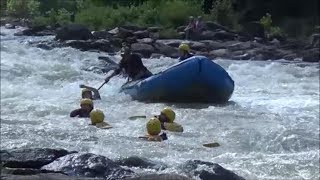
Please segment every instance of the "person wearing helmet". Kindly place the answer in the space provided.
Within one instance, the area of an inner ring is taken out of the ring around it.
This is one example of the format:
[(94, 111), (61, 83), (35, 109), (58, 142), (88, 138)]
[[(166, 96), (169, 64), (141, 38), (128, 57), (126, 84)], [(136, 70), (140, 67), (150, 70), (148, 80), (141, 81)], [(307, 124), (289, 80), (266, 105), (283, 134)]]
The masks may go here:
[(101, 99), (100, 94), (96, 88), (95, 90), (95, 88), (84, 85), (80, 85), (80, 88), (83, 88), (82, 91), (81, 95), (83, 99), (86, 98), (93, 100), (99, 100)]
[(179, 124), (175, 122), (174, 123), (175, 117), (175, 113), (171, 108), (167, 107), (161, 111), (160, 115), (154, 117), (158, 118), (161, 124), (161, 129), (176, 132), (183, 132), (183, 127)]
[(196, 26), (194, 17), (192, 15), (191, 17), (190, 15), (188, 24), (187, 26), (184, 30), (186, 35), (185, 37), (186, 39), (190, 39), (193, 35), (196, 30)]
[(143, 136), (140, 136), (139, 138), (148, 140), (149, 141), (160, 141), (167, 140), (167, 136), (165, 132), (164, 132), (160, 135), (159, 135), (161, 132), (161, 124), (160, 120), (154, 117), (147, 122), (146, 127), (147, 131), (147, 135)]
[(179, 60), (180, 62), (185, 60), (193, 56), (194, 55), (190, 53), (190, 48), (188, 44), (183, 43), (178, 47), (180, 58), (179, 56)]
[(93, 101), (91, 99), (85, 98), (86, 99), (81, 99), (80, 104), (80, 108), (72, 111), (70, 114), (70, 117), (90, 117), (90, 113), (93, 109)]
[(127, 47), (123, 48), (121, 56), (122, 56), (122, 58), (119, 64), (119, 68), (115, 70), (112, 74), (105, 79), (105, 82), (107, 82), (113, 77), (122, 73), (126, 76), (128, 77), (128, 82), (129, 80), (133, 81), (147, 78), (153, 75), (143, 64), (141, 58), (138, 54), (132, 53), (131, 54), (131, 50)]
[(90, 114), (91, 125), (94, 125), (99, 128), (104, 129), (108, 129), (113, 127), (108, 124), (109, 123), (104, 122), (105, 115), (104, 115), (103, 111), (102, 111), (98, 109), (95, 109), (91, 111)]

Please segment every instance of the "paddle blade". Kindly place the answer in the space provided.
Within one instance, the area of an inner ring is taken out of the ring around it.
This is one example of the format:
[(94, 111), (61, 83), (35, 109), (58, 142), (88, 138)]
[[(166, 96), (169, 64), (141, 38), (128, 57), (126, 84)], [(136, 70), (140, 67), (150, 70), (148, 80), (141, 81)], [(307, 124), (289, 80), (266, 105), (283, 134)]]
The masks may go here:
[(204, 147), (212, 148), (221, 146), (220, 145), (220, 144), (216, 142), (212, 143), (203, 144)]
[(127, 119), (131, 120), (142, 119), (145, 119), (147, 117), (143, 115), (144, 116), (132, 116)]

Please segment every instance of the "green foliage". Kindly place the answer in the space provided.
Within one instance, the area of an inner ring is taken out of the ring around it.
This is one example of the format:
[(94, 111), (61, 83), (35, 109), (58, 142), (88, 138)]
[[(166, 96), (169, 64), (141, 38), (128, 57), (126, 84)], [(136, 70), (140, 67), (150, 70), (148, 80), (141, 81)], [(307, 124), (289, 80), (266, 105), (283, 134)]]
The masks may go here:
[(34, 0), (8, 0), (7, 3), (7, 9), (9, 14), (16, 17), (27, 17), (39, 15), (39, 8), (40, 4), (38, 1)]
[(265, 30), (269, 31), (271, 27), (272, 23), (272, 18), (270, 14), (269, 13), (265, 13), (267, 14), (260, 19), (260, 23), (264, 28)]
[(230, 0), (216, 0), (214, 4), (213, 3), (213, 8), (211, 11), (211, 20), (215, 21), (222, 25), (233, 28), (233, 27), (237, 26), (238, 23), (237, 22), (236, 16), (233, 10), (232, 5), (232, 1)]
[(270, 27), (270, 36), (283, 36), (284, 34), (284, 33), (280, 27), (276, 26), (274, 27)]

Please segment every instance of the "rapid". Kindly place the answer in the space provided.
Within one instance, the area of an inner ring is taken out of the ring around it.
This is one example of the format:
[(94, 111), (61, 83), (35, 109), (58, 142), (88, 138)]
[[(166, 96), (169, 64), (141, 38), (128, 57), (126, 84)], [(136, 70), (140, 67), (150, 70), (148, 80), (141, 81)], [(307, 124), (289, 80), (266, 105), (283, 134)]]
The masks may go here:
[[(180, 172), (178, 165), (188, 160), (198, 159), (217, 163), (247, 179), (297, 179), (319, 179), (319, 142), (319, 63), (310, 63), (279, 61), (248, 61), (214, 60), (220, 65), (225, 68), (235, 82), (235, 90), (229, 103), (225, 105), (145, 103), (134, 101), (127, 95), (118, 93), (121, 85), (127, 80), (121, 77), (115, 77), (99, 91), (103, 100), (94, 102), (95, 107), (104, 111), (107, 121), (114, 127), (108, 130), (98, 129), (89, 125), (89, 119), (70, 118), (68, 113), (79, 107), (80, 91), (79, 85), (84, 84), (98, 88), (103, 82), (106, 75), (91, 70), (102, 64), (98, 56), (109, 56), (103, 53), (85, 52), (70, 48), (58, 48), (48, 51), (30, 46), (28, 42), (46, 39), (53, 39), (53, 37), (17, 37), (12, 34), (17, 30), (7, 30), (1, 27), (1, 32), (6, 35), (1, 37), (1, 149), (46, 147), (57, 148), (100, 154), (112, 159), (129, 156), (142, 156), (157, 162), (169, 165), (170, 167), (160, 172)], [(141, 140), (136, 137), (145, 134), (146, 119), (129, 120), (128, 116), (143, 115), (150, 117), (159, 113), (164, 106), (172, 106), (176, 113), (176, 121), (183, 125), (185, 131), (181, 134), (168, 132), (168, 140), (161, 143), (154, 143)], [(154, 73), (161, 71), (178, 62), (176, 59), (166, 58), (158, 59), (143, 59), (144, 64)], [(215, 148), (205, 148), (202, 143), (218, 142), (222, 146)], [(120, 55), (110, 56), (116, 62), (120, 60)]]

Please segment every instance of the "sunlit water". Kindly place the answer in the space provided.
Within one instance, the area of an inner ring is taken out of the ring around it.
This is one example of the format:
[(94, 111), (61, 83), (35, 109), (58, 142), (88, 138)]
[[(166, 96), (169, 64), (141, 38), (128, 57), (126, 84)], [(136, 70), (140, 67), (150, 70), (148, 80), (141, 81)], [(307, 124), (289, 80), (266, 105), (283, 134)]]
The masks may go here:
[[(145, 134), (145, 127), (146, 119), (128, 120), (128, 117), (135, 115), (145, 115), (149, 117), (157, 113), (168, 104), (157, 103), (147, 104), (131, 100), (128, 95), (118, 93), (120, 87), (126, 80), (120, 77), (115, 77), (101, 89), (102, 101), (95, 101), (95, 107), (103, 110), (106, 115), (106, 121), (115, 128), (108, 130), (101, 130), (89, 125), (89, 119), (69, 118), (70, 111), (79, 107), (80, 91), (79, 84), (85, 84), (98, 87), (103, 83), (105, 75), (85, 70), (101, 64), (97, 57), (105, 54), (83, 52), (70, 48), (55, 49), (47, 51), (30, 46), (28, 42), (54, 37), (13, 37), (13, 30), (0, 29), (7, 36), (1, 36), (1, 149), (45, 147), (62, 148), (84, 152), (90, 152), (103, 155), (112, 159), (136, 155), (169, 165), (168, 169), (161, 171), (182, 173), (178, 166), (187, 160), (194, 159), (215, 162), (227, 168), (248, 179), (319, 179), (319, 64), (277, 62), (237, 61), (220, 60), (215, 61), (225, 68), (235, 81), (235, 91), (229, 103), (224, 106), (205, 105), (171, 104), (177, 115), (176, 121), (184, 126), (185, 132), (180, 134), (174, 133), (168, 133), (169, 140), (160, 143), (148, 142), (138, 139), (138, 136)], [(177, 62), (177, 60), (168, 58), (159, 59), (145, 59), (144, 63), (153, 73), (158, 72)], [(201, 145), (209, 142), (219, 142), (222, 147), (214, 148), (206, 148)], [(114, 60), (119, 62), (119, 56), (114, 56)]]

